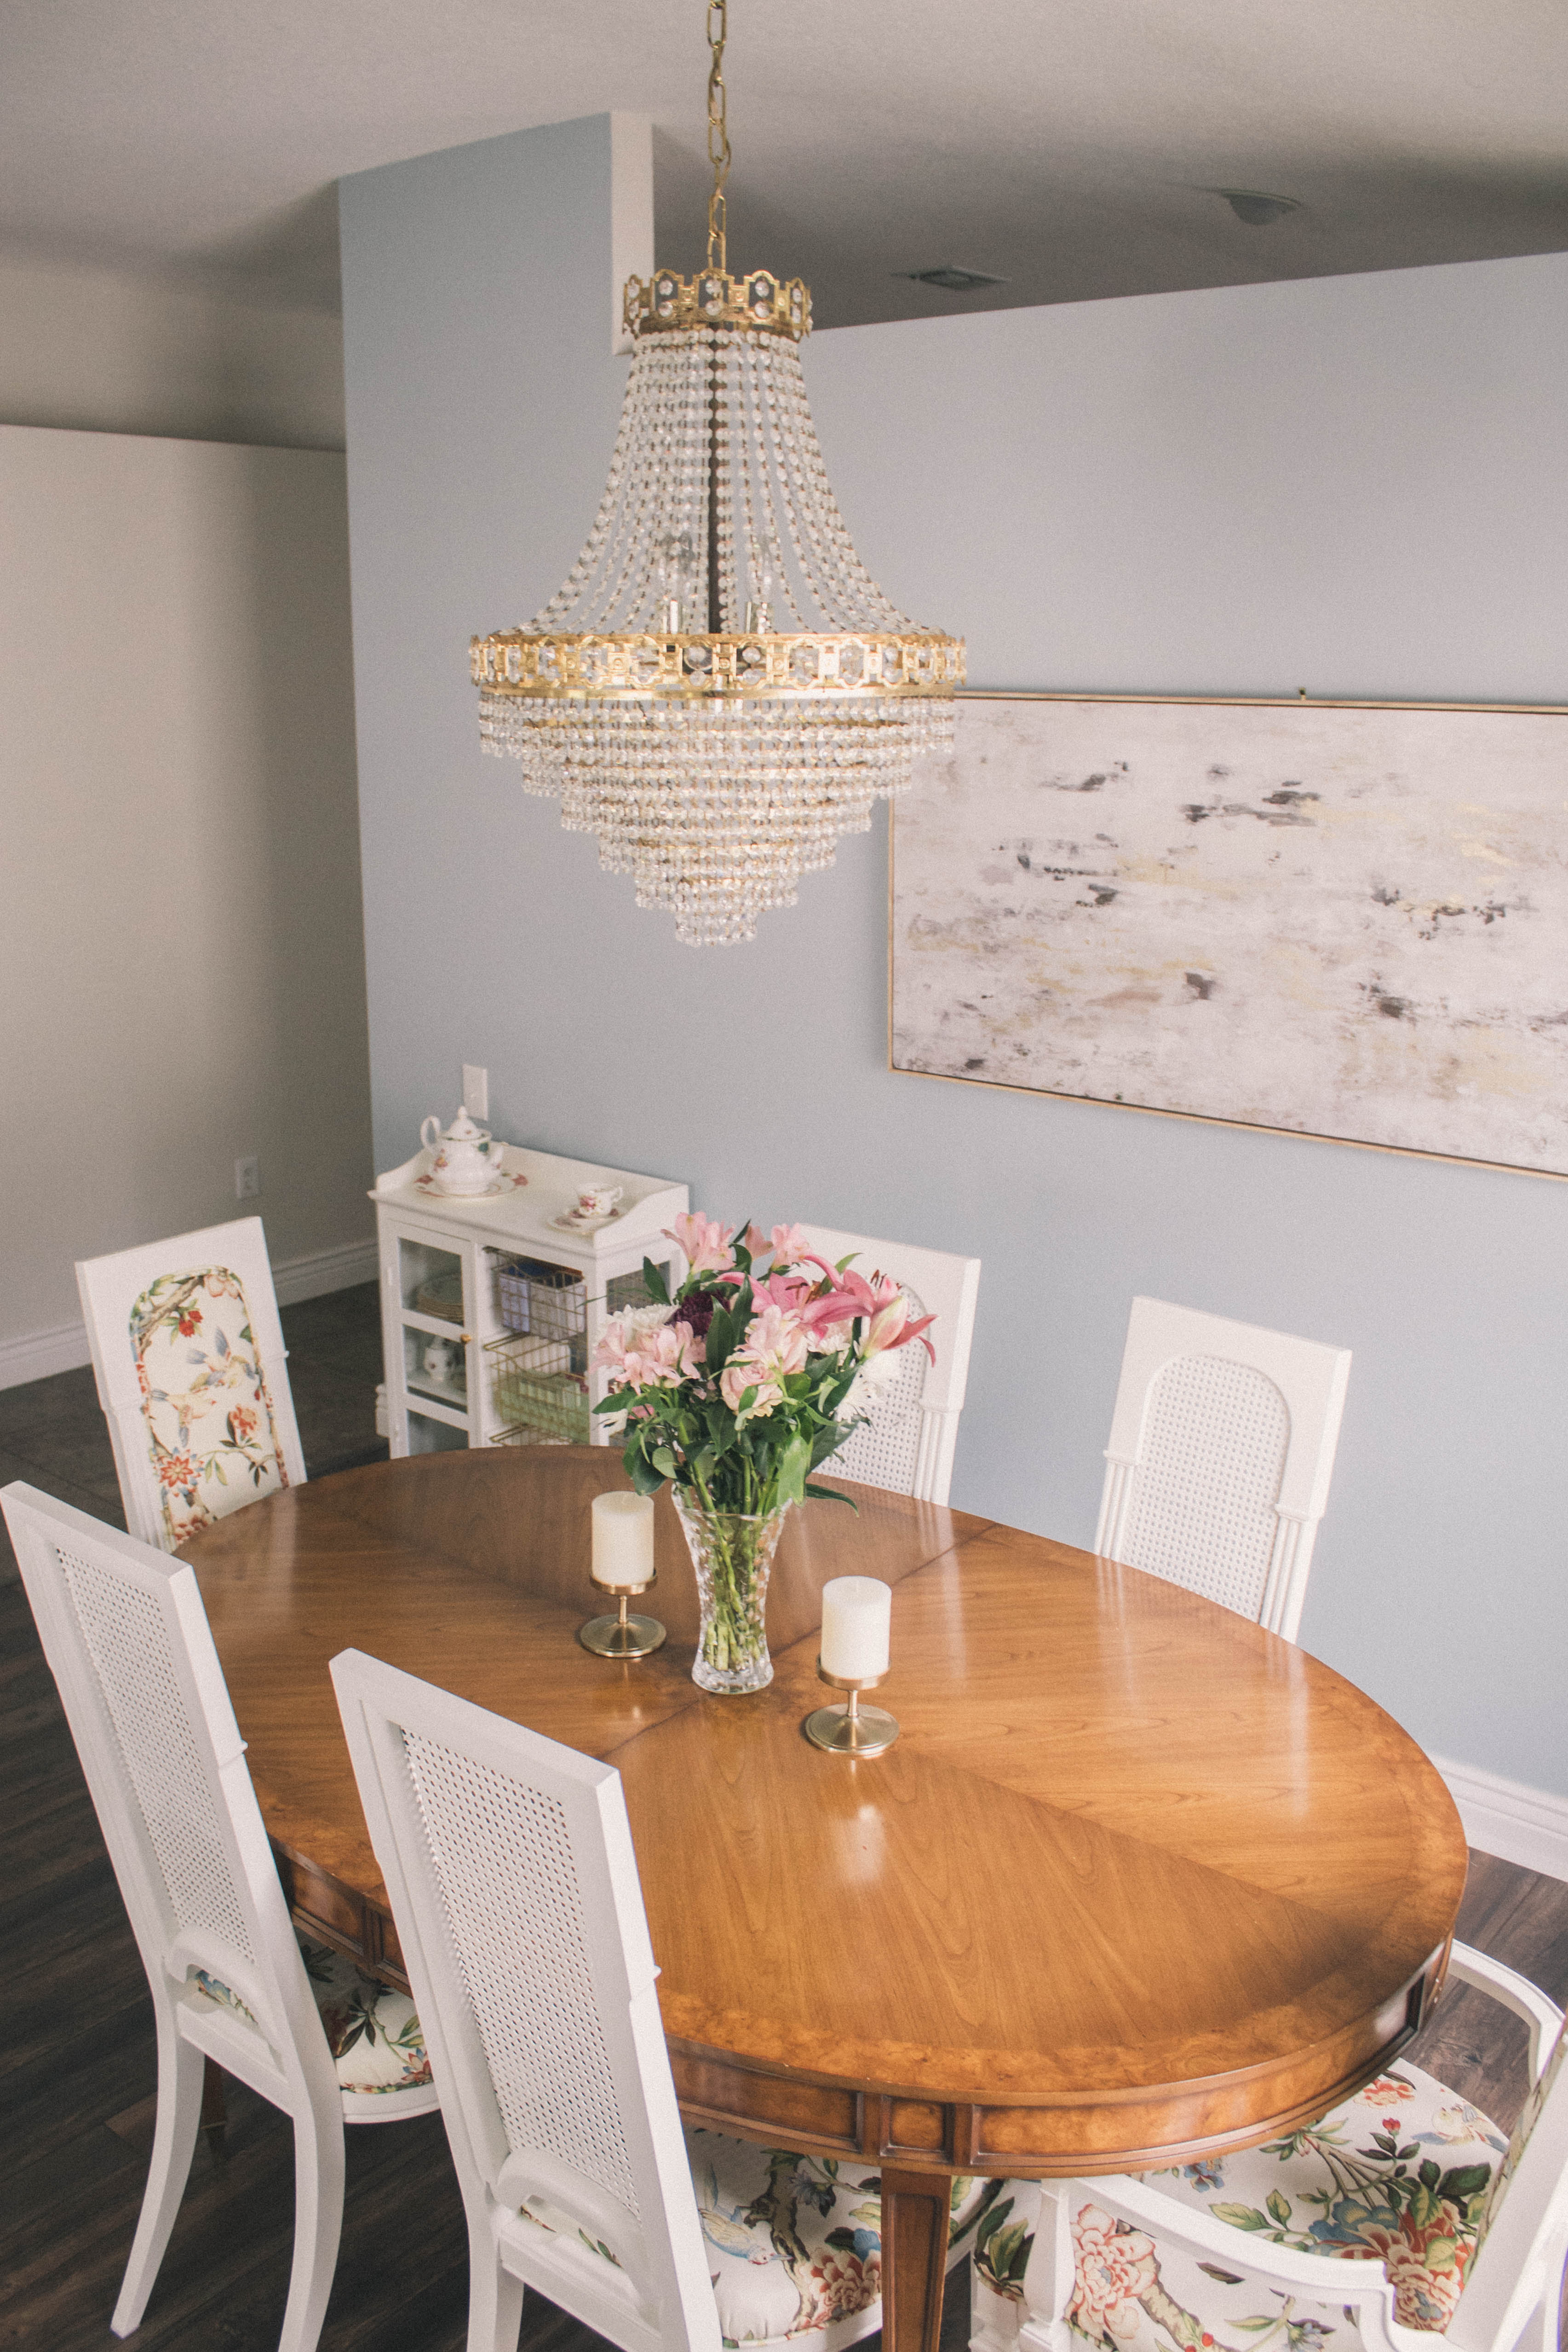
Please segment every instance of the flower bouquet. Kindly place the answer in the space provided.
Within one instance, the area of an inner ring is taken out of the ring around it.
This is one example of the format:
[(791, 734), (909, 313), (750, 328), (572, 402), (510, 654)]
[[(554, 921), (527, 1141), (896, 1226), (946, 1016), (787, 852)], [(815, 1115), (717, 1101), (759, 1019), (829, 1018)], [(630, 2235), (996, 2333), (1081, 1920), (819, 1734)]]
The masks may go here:
[(661, 1267), (643, 1261), (650, 1303), (610, 1318), (592, 1360), (609, 1373), (609, 1392), (593, 1410), (625, 1430), (624, 1465), (638, 1493), (653, 1494), (668, 1482), (692, 1552), (701, 1601), (701, 1632), (693, 1678), (711, 1692), (760, 1689), (773, 1677), (763, 1628), (767, 1582), (785, 1513), (805, 1499), (851, 1500), (810, 1476), (861, 1422), (879, 1388), (896, 1371), (894, 1350), (923, 1336), (933, 1317), (914, 1318), (899, 1284), (879, 1272), (868, 1277), (812, 1255), (796, 1226), (775, 1226), (768, 1240), (749, 1223), (741, 1234), (695, 1213), (680, 1216), (665, 1234), (684, 1251), (690, 1271), (672, 1299)]

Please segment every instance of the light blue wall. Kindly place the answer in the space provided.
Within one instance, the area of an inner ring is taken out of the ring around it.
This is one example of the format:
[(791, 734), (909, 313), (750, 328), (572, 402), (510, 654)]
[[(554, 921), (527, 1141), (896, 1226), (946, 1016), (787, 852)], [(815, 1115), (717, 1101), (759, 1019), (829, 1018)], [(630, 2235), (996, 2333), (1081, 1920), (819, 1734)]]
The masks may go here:
[[(602, 488), (625, 369), (604, 351), (610, 132), (600, 117), (388, 167), (343, 184), (350, 471), (377, 1165), (405, 1158), (424, 1112), (453, 1106), (462, 1060), (487, 1064), (497, 1133), (683, 1178), (716, 1213), (803, 1217), (982, 1255), (986, 1273), (953, 1500), (1080, 1543), (1091, 1539), (1128, 1300), (1140, 1289), (1353, 1347), (1349, 1407), (1301, 1635), (1442, 1754), (1568, 1793), (1560, 1696), (1568, 1640), (1563, 1442), (1567, 1192), (1556, 1183), (912, 1078), (885, 1069), (885, 835), (857, 839), (747, 947), (692, 952), (517, 783), (513, 767), (478, 755), (465, 641), (535, 611), (570, 568)], [(1568, 623), (1568, 256), (838, 331), (812, 341), (805, 360), (831, 478), (863, 554), (901, 604), (968, 636), (977, 684), (1560, 699)]]

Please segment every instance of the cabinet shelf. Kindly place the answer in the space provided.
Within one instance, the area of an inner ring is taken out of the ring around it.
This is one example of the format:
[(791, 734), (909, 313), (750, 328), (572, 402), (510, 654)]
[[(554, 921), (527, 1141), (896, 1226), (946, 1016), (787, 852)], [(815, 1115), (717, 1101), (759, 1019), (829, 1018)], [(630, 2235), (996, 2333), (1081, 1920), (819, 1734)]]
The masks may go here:
[[(591, 1361), (607, 1316), (645, 1301), (643, 1258), (649, 1254), (676, 1276), (683, 1269), (678, 1251), (662, 1236), (689, 1204), (685, 1186), (507, 1146), (504, 1164), (511, 1184), (479, 1198), (442, 1196), (431, 1189), (428, 1153), (379, 1178), (374, 1192), (382, 1275), (382, 1317), (390, 1440), (392, 1454), (495, 1444), (613, 1443), (591, 1410), (605, 1391), (606, 1374)], [(590, 1234), (564, 1232), (554, 1222), (589, 1181), (621, 1186), (626, 1205), (621, 1217)], [(457, 1343), (439, 1379), (431, 1376), (423, 1360), (433, 1339)]]

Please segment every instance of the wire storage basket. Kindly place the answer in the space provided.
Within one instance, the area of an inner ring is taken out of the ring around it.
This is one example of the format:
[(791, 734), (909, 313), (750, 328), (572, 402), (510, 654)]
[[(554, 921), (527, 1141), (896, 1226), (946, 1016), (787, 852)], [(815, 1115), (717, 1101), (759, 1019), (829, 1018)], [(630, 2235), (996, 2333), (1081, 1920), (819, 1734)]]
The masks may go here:
[(509, 1333), (566, 1343), (571, 1353), (570, 1370), (579, 1373), (586, 1370), (587, 1286), (580, 1270), (537, 1259), (497, 1255), (496, 1269), (497, 1310)]
[(584, 1374), (573, 1369), (571, 1342), (539, 1335), (506, 1334), (486, 1345), (493, 1406), (503, 1425), (491, 1441), (500, 1445), (537, 1443), (588, 1444), (591, 1433), (589, 1383)]

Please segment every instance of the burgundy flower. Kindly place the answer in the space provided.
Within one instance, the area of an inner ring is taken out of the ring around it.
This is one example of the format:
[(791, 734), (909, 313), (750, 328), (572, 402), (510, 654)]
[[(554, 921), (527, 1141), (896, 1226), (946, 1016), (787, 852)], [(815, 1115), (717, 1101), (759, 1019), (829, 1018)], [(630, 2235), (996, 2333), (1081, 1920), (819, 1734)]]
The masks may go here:
[(705, 1341), (718, 1301), (712, 1290), (698, 1290), (681, 1302), (675, 1311), (681, 1320), (685, 1322), (691, 1329), (695, 1339)]

